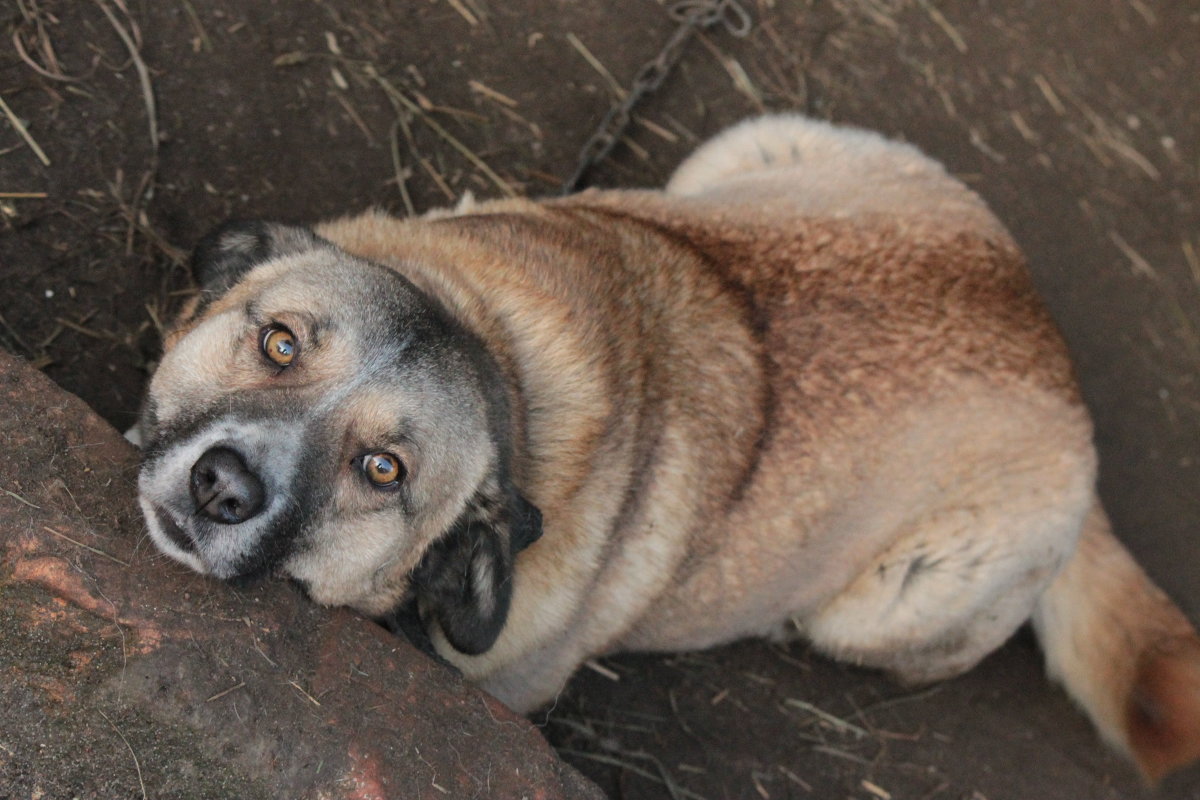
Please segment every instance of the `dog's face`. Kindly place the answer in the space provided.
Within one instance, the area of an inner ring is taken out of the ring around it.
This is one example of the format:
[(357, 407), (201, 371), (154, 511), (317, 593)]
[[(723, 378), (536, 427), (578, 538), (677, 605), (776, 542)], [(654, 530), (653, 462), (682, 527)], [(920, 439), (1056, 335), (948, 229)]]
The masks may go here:
[(507, 614), (514, 554), (540, 534), (540, 514), (517, 493), (509, 478), (509, 406), (502, 376), (480, 342), (398, 273), (351, 256), (305, 230), (264, 223), (236, 223), (218, 230), (199, 245), (193, 264), (203, 291), (166, 338), (164, 357), (152, 381), (139, 425), (145, 455), (139, 479), (140, 501), (152, 538), (164, 552), (195, 569), (222, 579), (244, 579), (279, 571), (295, 579), (319, 602), (351, 606), (380, 617), (416, 597), (423, 616), (437, 621), (450, 643), (466, 653), (483, 652), (495, 641)]

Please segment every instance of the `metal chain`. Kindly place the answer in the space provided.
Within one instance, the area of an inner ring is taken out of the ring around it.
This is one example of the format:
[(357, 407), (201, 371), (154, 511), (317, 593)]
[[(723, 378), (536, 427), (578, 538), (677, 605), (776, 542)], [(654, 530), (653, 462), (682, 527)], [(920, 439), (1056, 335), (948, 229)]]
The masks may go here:
[(595, 131), (580, 151), (576, 170), (563, 185), (562, 194), (570, 194), (578, 189), (589, 172), (609, 155), (630, 124), (633, 110), (646, 96), (659, 88), (681, 58), (687, 44), (695, 33), (721, 23), (729, 34), (739, 38), (746, 36), (752, 27), (752, 19), (737, 0), (680, 0), (669, 7), (669, 15), (680, 24), (655, 58), (643, 65), (633, 79), (630, 90), (623, 100), (611, 107)]

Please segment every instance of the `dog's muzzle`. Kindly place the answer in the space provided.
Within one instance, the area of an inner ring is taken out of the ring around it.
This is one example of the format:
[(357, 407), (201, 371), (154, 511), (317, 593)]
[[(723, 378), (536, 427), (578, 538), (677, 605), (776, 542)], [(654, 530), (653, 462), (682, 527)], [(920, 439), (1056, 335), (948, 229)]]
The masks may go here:
[(266, 495), (261, 478), (247, 467), (245, 460), (238, 452), (228, 447), (218, 446), (205, 451), (191, 468), (189, 484), (190, 493), (195, 505), (195, 512), (218, 524), (233, 525), (242, 523), (254, 517), (263, 509)]
[(293, 420), (282, 422), (228, 419), (217, 421), (168, 444), (152, 445), (139, 476), (139, 499), (151, 538), (164, 553), (200, 572), (223, 580), (277, 565), (292, 542), (298, 511), (295, 501), (298, 456), (303, 444), (302, 427)]

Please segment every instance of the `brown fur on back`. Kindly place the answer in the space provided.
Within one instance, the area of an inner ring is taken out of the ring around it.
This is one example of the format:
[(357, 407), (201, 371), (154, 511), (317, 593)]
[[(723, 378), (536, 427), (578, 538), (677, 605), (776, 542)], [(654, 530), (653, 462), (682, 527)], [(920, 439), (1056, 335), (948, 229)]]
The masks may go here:
[[(738, 219), (727, 221), (709, 214), (689, 214), (688, 201), (649, 193), (596, 193), (560, 201), (562, 205), (606, 213), (614, 219), (649, 224), (703, 253), (707, 264), (754, 309), (754, 318), (779, 347), (767, 349), (777, 358), (820, 352), (838, 365), (838, 387), (845, 387), (846, 367), (869, 369), (871, 356), (888, 356), (887, 371), (915, 386), (925, 384), (940, 369), (971, 371), (1001, 381), (1017, 380), (1080, 402), (1073, 371), (1061, 337), (1034, 288), (1023, 257), (1011, 240), (990, 230), (944, 229), (936, 219), (900, 219), (882, 215), (852, 219), (794, 218), (785, 226), (757, 226)], [(813, 367), (792, 363), (778, 366), (785, 373)], [(812, 394), (829, 397), (824, 386)]]

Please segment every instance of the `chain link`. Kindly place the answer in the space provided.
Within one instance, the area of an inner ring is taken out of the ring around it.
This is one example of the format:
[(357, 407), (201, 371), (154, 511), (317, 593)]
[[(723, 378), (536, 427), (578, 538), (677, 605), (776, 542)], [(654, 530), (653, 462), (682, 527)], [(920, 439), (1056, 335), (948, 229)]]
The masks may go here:
[(751, 29), (752, 21), (747, 11), (735, 0), (680, 0), (669, 7), (669, 15), (679, 24), (656, 57), (642, 66), (634, 78), (629, 91), (623, 100), (611, 107), (595, 131), (580, 151), (576, 170), (562, 186), (562, 194), (569, 194), (578, 190), (589, 172), (608, 156), (629, 126), (634, 108), (648, 95), (659, 88), (682, 57), (687, 44), (696, 32), (713, 27), (720, 22), (728, 33), (739, 38), (746, 36)]

